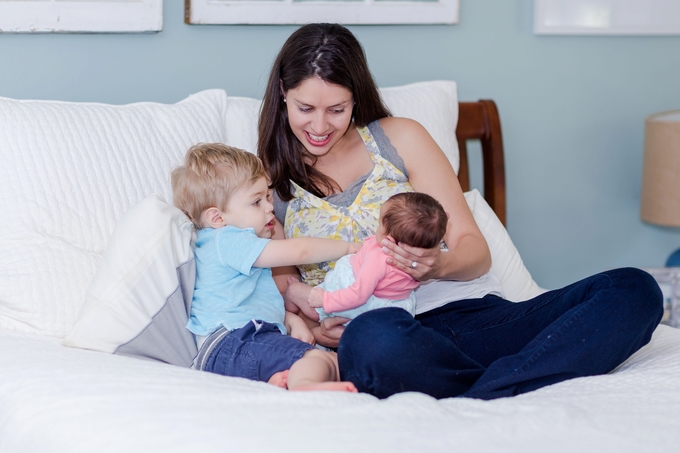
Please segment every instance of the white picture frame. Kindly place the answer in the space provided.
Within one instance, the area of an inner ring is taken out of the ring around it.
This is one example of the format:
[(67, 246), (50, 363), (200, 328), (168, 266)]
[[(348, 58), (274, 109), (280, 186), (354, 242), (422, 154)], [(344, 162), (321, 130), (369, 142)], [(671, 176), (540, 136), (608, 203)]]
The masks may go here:
[(372, 0), (356, 0), (352, 1), (334, 0), (278, 0), (185, 0), (185, 22), (189, 24), (303, 24), (315, 22), (330, 22), (348, 24), (454, 24), (459, 22), (459, 0), (400, 0), (394, 1)]
[(157, 32), (162, 30), (163, 20), (163, 0), (81, 0), (75, 1), (53, 0), (0, 0), (0, 32), (7, 33), (124, 33)]
[(680, 35), (680, 0), (534, 0), (534, 33), (548, 35)]

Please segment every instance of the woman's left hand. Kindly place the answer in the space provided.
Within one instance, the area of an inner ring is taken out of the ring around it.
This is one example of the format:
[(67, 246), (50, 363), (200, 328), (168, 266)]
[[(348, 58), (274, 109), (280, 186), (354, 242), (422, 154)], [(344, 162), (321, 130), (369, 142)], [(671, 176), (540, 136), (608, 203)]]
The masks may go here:
[(441, 251), (439, 245), (429, 249), (418, 248), (401, 243), (397, 244), (391, 235), (382, 240), (383, 251), (389, 256), (387, 263), (404, 271), (418, 281), (424, 281), (433, 278), (435, 279), (440, 266)]
[(312, 331), (317, 343), (327, 347), (334, 348), (338, 346), (340, 338), (345, 328), (342, 324), (346, 323), (349, 319), (341, 317), (331, 317), (329, 318), (325, 318), (318, 326), (312, 327)]

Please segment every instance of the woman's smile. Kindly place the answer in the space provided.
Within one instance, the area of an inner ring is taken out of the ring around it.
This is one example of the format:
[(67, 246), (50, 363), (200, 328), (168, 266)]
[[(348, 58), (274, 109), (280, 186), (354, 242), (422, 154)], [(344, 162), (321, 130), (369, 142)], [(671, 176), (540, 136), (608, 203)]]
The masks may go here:
[(307, 131), (305, 131), (308, 141), (312, 146), (322, 147), (328, 144), (331, 140), (333, 133), (330, 133), (322, 136), (318, 136), (311, 133)]

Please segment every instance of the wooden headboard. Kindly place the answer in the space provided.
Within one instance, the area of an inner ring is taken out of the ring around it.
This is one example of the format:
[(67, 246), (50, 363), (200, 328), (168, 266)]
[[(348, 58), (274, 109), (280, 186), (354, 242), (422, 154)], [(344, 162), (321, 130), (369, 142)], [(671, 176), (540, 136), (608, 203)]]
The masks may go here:
[(495, 103), (491, 100), (480, 100), (476, 102), (459, 102), (459, 117), (456, 132), (460, 155), (460, 166), (458, 178), (464, 192), (470, 190), (469, 168), (467, 152), (467, 140), (473, 140), (481, 141), (483, 168), (484, 190), (484, 197), (504, 225), (506, 224), (506, 201), (503, 145), (499, 114)]

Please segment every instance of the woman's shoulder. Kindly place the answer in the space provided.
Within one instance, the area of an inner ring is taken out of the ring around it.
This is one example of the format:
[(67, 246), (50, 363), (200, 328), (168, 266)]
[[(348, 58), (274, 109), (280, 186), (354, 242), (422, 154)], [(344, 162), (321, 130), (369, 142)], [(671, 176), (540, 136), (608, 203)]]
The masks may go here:
[(426, 129), (417, 121), (409, 118), (399, 117), (387, 117), (377, 121), (384, 133), (397, 148), (399, 143), (406, 140), (422, 140), (431, 138)]
[(425, 128), (417, 121), (409, 118), (397, 117), (388, 117), (377, 121), (384, 134), (390, 141), (401, 157), (407, 159), (411, 152), (422, 153), (424, 148), (428, 148), (426, 144), (435, 142)]
[(423, 126), (417, 121), (409, 118), (401, 117), (385, 117), (376, 121), (386, 133), (392, 132), (396, 133), (400, 133), (405, 128), (407, 132), (411, 132), (419, 130), (425, 130)]

